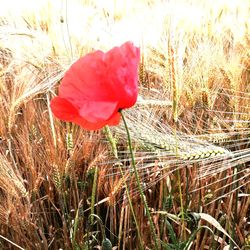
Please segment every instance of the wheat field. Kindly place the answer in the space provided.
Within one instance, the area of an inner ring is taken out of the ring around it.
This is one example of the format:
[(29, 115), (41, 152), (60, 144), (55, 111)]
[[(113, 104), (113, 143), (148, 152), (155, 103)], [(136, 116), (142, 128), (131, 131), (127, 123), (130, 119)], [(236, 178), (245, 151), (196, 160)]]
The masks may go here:
[[(196, 0), (105, 0), (72, 0), (2, 1), (0, 12), (0, 241), (0, 249), (173, 249), (224, 249), (250, 249), (250, 55), (250, 1), (220, 0), (216, 1)], [(132, 161), (124, 125), (88, 132), (76, 125), (60, 121), (53, 116), (49, 105), (51, 98), (57, 95), (58, 87), (65, 72), (75, 60), (89, 52), (100, 49), (105, 51), (130, 40), (140, 47), (141, 55), (139, 74), (139, 95), (137, 103), (133, 108), (124, 111), (132, 142), (136, 171), (132, 169)], [(141, 186), (151, 215), (154, 231), (146, 213), (144, 199), (140, 194)], [(136, 181), (135, 171), (139, 174), (140, 186)]]

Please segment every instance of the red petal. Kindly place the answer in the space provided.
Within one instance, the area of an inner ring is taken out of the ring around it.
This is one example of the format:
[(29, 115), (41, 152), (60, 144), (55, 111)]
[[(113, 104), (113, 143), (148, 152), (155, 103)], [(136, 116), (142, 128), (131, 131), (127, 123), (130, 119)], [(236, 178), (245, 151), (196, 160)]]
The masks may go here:
[[(56, 97), (51, 100), (50, 106), (53, 113), (56, 117), (62, 120), (66, 121), (70, 121), (75, 123), (87, 130), (96, 130), (101, 128), (105, 126), (106, 125), (115, 125), (119, 124), (120, 116), (119, 112), (110, 114), (108, 118), (106, 119), (100, 119), (100, 117), (99, 116), (99, 121), (92, 122), (87, 120), (83, 117), (79, 115), (78, 111), (70, 102), (63, 98), (57, 97)], [(116, 104), (111, 104), (110, 107), (112, 106), (116, 106)], [(106, 105), (105, 107), (105, 102), (103, 108), (107, 107)], [(104, 111), (100, 113), (102, 115)]]
[(56, 117), (62, 120), (67, 121), (71, 121), (77, 117), (78, 116), (78, 112), (77, 110), (70, 102), (63, 98), (59, 97), (54, 97), (51, 101), (50, 106), (53, 113)]
[(59, 96), (60, 96), (69, 100), (76, 106), (80, 109), (82, 102), (89, 101), (115, 101), (115, 89), (112, 89), (108, 82), (107, 73), (107, 69), (106, 64), (104, 61), (104, 53), (100, 51), (96, 51), (96, 52), (88, 54), (75, 62), (66, 73), (59, 88)]
[(138, 68), (140, 56), (139, 48), (135, 47), (131, 42), (127, 42), (120, 47), (116, 47), (106, 53), (98, 51), (88, 54), (75, 62), (66, 73), (59, 88), (59, 97), (53, 99), (51, 103), (51, 108), (56, 117), (63, 120), (75, 122), (84, 128), (89, 130), (98, 129), (106, 125), (117, 125), (120, 120), (120, 115), (117, 111), (121, 108), (127, 108), (132, 106), (136, 101), (138, 93), (138, 88), (137, 84), (138, 78)]
[(131, 42), (127, 42), (120, 47), (116, 47), (109, 51), (106, 55), (105, 59), (108, 66), (108, 72), (107, 74), (109, 78), (109, 83), (116, 87), (117, 91), (116, 92), (116, 97), (119, 102), (119, 108), (128, 108), (134, 105), (137, 99), (138, 93), (138, 69), (140, 58), (140, 52), (139, 48), (135, 47)]
[(114, 126), (118, 125), (120, 121), (121, 117), (120, 113), (119, 112), (115, 113), (107, 122), (107, 125)]
[(140, 57), (140, 53), (139, 48), (135, 47), (131, 42), (127, 42), (120, 47), (116, 47), (107, 52), (106, 54), (100, 51), (88, 54), (75, 62), (66, 73), (59, 88), (59, 95), (62, 97), (67, 99), (77, 107), (80, 108), (83, 102), (87, 100), (92, 101), (119, 101), (119, 108), (127, 108), (133, 106), (136, 101), (138, 93), (138, 68)]
[(95, 123), (109, 120), (112, 115), (116, 112), (118, 111), (117, 104), (118, 106), (118, 102), (109, 102), (91, 101), (85, 101), (87, 102), (82, 102), (82, 104), (79, 113), (81, 117), (92, 123)]
[(120, 120), (120, 113), (116, 112), (118, 113), (113, 114), (113, 115), (109, 120), (97, 122), (95, 123), (88, 122), (88, 121), (81, 117), (77, 117), (73, 122), (79, 125), (83, 128), (87, 130), (97, 130), (104, 127), (106, 125), (114, 126), (119, 124)]
[(73, 122), (79, 125), (83, 128), (87, 130), (97, 130), (105, 126), (106, 124), (106, 120), (105, 122), (101, 122), (93, 123), (89, 122), (83, 118), (81, 117), (77, 117), (77, 118), (73, 120)]

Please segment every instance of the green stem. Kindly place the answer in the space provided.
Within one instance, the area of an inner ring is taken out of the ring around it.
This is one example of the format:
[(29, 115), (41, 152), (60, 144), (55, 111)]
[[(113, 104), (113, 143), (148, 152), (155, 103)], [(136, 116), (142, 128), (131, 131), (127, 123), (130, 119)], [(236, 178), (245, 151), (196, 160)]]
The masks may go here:
[(105, 132), (108, 140), (110, 144), (114, 155), (117, 160), (118, 158), (118, 153), (115, 139), (114, 139), (109, 127), (107, 126), (105, 126), (104, 129)]
[(180, 169), (177, 170), (178, 186), (180, 198), (180, 206), (181, 212), (182, 228), (182, 238), (184, 235), (184, 241), (185, 239), (185, 223), (184, 225), (185, 220), (184, 213), (183, 198), (182, 193), (181, 184)]
[(82, 205), (82, 201), (81, 200), (78, 206), (78, 209), (77, 209), (75, 218), (74, 223), (73, 232), (73, 236), (72, 238), (74, 249), (77, 249), (76, 235), (79, 223), (79, 209)]
[(142, 201), (143, 201), (147, 216), (149, 220), (150, 224), (151, 231), (153, 234), (154, 241), (155, 245), (155, 249), (159, 249), (157, 241), (157, 238), (155, 228), (153, 222), (146, 199), (145, 195), (144, 195), (140, 180), (139, 174), (135, 165), (135, 161), (132, 146), (131, 139), (128, 127), (124, 116), (121, 110), (120, 113), (126, 130), (128, 142), (130, 152), (131, 156), (131, 161), (132, 165), (135, 175), (136, 180), (139, 190)]
[[(238, 219), (238, 198), (239, 193), (238, 188), (239, 183), (236, 180), (238, 179), (238, 168), (241, 166), (236, 166), (234, 169), (233, 183), (234, 182), (236, 181), (237, 182), (233, 185), (232, 190), (236, 189), (235, 196), (235, 204), (233, 220), (232, 231), (232, 239), (236, 240), (235, 239), (236, 231), (236, 227)], [(233, 241), (230, 238), (230, 249), (233, 249), (234, 245)]]
[[(97, 177), (98, 169), (99, 168), (95, 167), (94, 177), (92, 189), (91, 200), (91, 214), (94, 214), (95, 202), (96, 193), (97, 183)], [(91, 222), (93, 225), (93, 221), (94, 219), (92, 216), (91, 218)]]
[[(137, 232), (138, 237), (139, 239), (140, 245), (140, 249), (143, 249), (143, 244), (140, 232), (138, 223), (136, 217), (133, 207), (129, 192), (128, 186), (127, 186), (125, 182), (125, 188), (127, 195), (129, 204), (131, 211), (135, 224)], [(123, 179), (124, 175), (124, 174), (120, 164), (119, 165), (119, 169)]]
[[(127, 182), (124, 182), (125, 188), (127, 195), (130, 208), (135, 224), (140, 244), (140, 249), (143, 249), (143, 244), (140, 233), (139, 227), (135, 214), (132, 203), (130, 196), (128, 187), (126, 183)], [(115, 157), (118, 161), (118, 153), (115, 140), (114, 139), (109, 127), (107, 126), (105, 126), (104, 129), (112, 148)], [(124, 178), (124, 174), (120, 164), (118, 164), (120, 173), (121, 173), (122, 178)]]
[[(185, 218), (184, 213), (183, 198), (181, 184), (181, 176), (180, 169), (178, 169), (177, 172), (178, 192), (179, 190), (180, 202), (181, 216), (182, 224), (181, 237), (184, 237), (184, 240), (186, 240), (185, 231)], [(177, 135), (177, 116), (174, 120), (175, 124), (174, 129), (174, 136), (176, 141), (175, 150), (176, 157), (178, 157), (179, 151), (178, 152), (179, 146), (179, 141)]]

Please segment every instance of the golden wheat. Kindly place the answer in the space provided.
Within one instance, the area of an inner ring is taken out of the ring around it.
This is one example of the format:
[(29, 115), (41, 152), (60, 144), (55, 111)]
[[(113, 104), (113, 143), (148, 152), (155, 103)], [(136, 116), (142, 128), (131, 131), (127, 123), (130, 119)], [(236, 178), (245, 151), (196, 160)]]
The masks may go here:
[[(76, 126), (63, 123), (53, 118), (49, 105), (50, 100), (57, 92), (57, 86), (67, 69), (78, 57), (96, 49), (106, 50), (127, 40), (131, 40), (141, 46), (142, 57), (140, 69), (140, 97), (134, 109), (125, 113), (134, 142), (137, 165), (149, 204), (155, 210), (164, 209), (177, 214), (180, 210), (176, 170), (180, 170), (182, 182), (183, 198), (186, 207), (192, 211), (206, 211), (222, 222), (225, 215), (229, 224), (223, 228), (231, 228), (233, 211), (238, 219), (236, 240), (244, 247), (246, 221), (249, 205), (249, 166), (250, 158), (249, 143), (250, 97), (249, 16), (250, 6), (248, 0), (236, 1), (183, 1), (110, 1), (106, 4), (102, 1), (30, 1), (19, 2), (8, 1), (0, 11), (0, 192), (1, 199), (0, 212), (1, 231), (0, 248), (11, 249), (11, 244), (5, 238), (26, 249), (50, 249), (85, 247), (86, 219), (92, 187), (93, 168), (99, 166), (96, 212), (105, 218), (111, 234), (119, 231), (117, 246), (134, 250), (138, 246), (124, 189), (125, 183), (130, 188), (145, 246), (152, 248), (143, 206), (136, 198), (137, 192), (126, 146), (126, 136), (122, 125), (113, 129), (117, 142), (117, 154), (124, 177), (113, 163), (118, 160), (110, 156), (106, 138), (99, 132), (88, 133)], [(165, 219), (157, 214), (154, 218), (161, 239), (168, 243), (169, 236), (164, 223)], [(194, 243), (196, 249), (205, 249), (209, 240), (209, 233), (201, 233)], [(73, 225), (79, 206), (82, 212), (77, 223)], [(93, 240), (99, 238), (97, 231), (92, 231)], [(176, 225), (177, 236), (181, 228)], [(166, 202), (165, 197), (171, 197)]]

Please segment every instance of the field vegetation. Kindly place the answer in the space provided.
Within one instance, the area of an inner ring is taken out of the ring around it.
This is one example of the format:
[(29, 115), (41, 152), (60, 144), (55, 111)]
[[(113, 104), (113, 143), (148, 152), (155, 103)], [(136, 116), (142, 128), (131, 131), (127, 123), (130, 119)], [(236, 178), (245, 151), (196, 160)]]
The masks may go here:
[[(115, 0), (111, 1), (93, 0), (68, 0), (10, 1), (1, 4), (0, 17), (0, 233), (0, 249), (113, 249), (185, 249), (250, 249), (250, 80), (250, 0), (220, 0), (216, 1), (196, 0), (136, 0)], [(140, 186), (136, 181), (135, 171), (132, 166), (126, 131), (123, 123), (115, 127), (106, 127), (102, 130), (89, 132), (76, 125), (60, 121), (53, 116), (49, 104), (52, 97), (56, 96), (60, 82), (65, 72), (75, 60), (89, 52), (100, 49), (105, 51), (126, 41), (133, 41), (141, 50), (139, 81), (140, 94), (136, 105), (124, 113), (131, 136), (136, 168), (139, 174)], [(153, 229), (145, 210), (145, 205), (140, 194), (141, 186), (153, 221)]]

